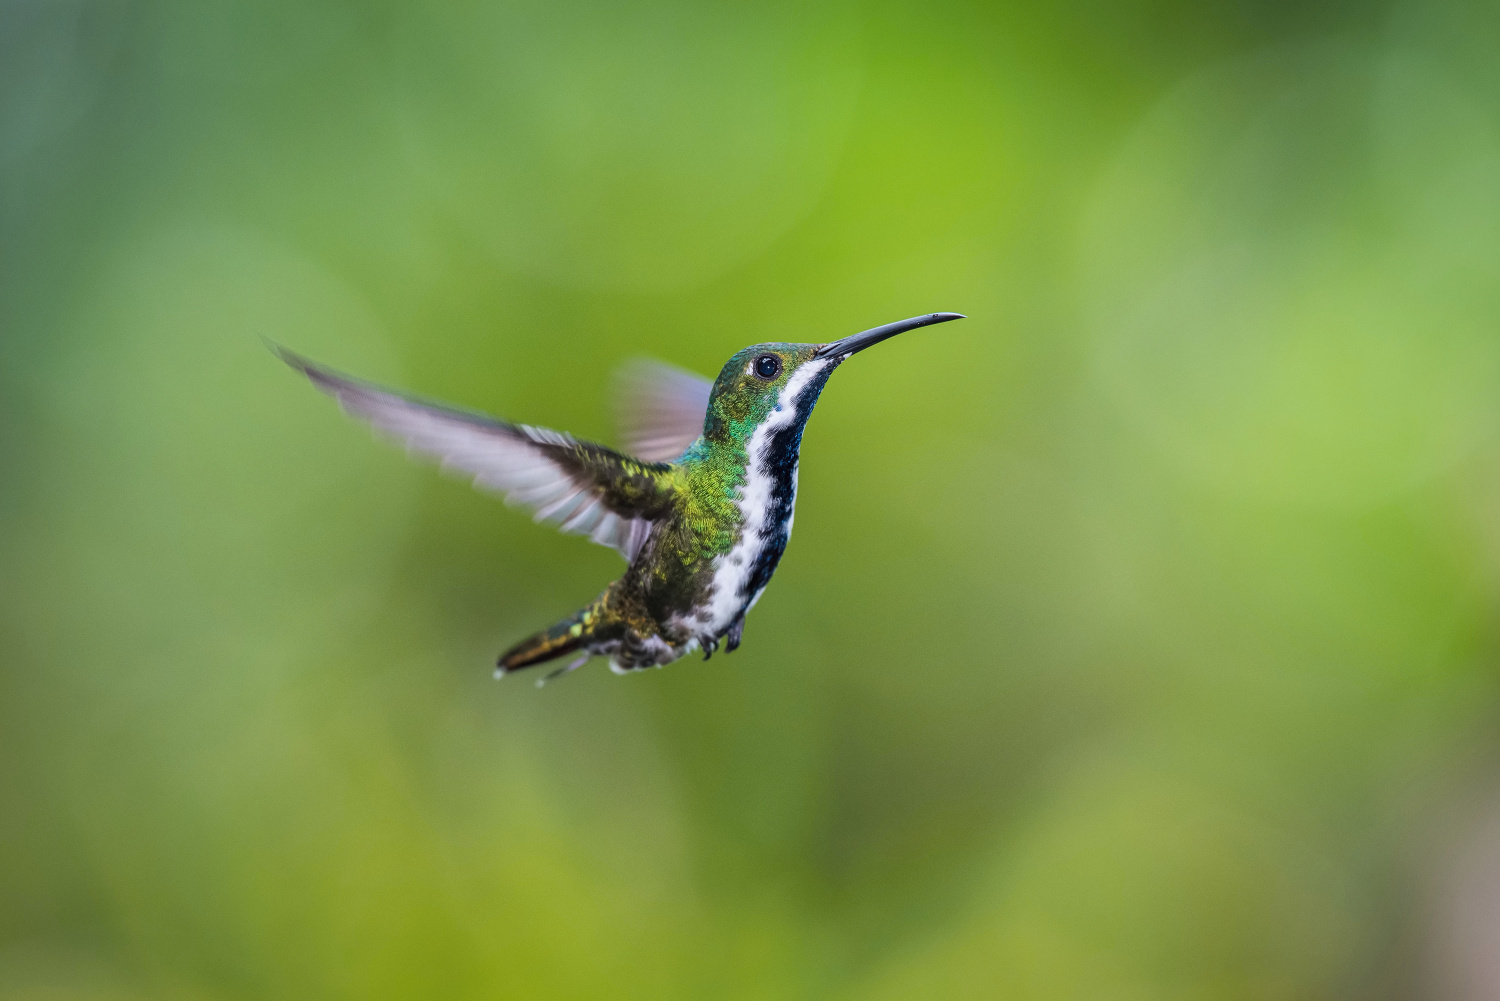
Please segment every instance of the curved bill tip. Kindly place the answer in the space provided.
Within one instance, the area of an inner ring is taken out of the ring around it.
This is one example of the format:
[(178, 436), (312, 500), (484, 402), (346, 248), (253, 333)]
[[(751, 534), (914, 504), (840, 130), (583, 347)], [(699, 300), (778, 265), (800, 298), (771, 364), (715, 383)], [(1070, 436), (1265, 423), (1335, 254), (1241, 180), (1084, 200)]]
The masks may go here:
[(879, 326), (824, 345), (816, 351), (816, 357), (836, 357), (843, 358), (898, 334), (921, 327), (966, 318), (964, 314), (953, 312), (935, 312)]

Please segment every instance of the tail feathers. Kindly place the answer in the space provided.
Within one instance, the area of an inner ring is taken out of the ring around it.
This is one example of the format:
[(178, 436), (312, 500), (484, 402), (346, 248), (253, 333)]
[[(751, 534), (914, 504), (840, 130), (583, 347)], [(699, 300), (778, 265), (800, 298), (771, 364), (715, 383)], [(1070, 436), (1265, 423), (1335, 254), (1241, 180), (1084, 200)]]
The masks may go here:
[(497, 677), (563, 656), (581, 648), (593, 638), (590, 621), (594, 609), (588, 608), (518, 643), (499, 658), (496, 673)]

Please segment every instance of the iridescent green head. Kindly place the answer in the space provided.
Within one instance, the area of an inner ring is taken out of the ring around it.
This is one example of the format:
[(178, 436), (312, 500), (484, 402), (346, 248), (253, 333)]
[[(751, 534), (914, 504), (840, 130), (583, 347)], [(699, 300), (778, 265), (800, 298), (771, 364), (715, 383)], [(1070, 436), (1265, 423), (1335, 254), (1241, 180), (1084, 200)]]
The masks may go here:
[(757, 429), (774, 414), (782, 415), (773, 423), (801, 425), (806, 420), (832, 370), (856, 352), (904, 331), (964, 317), (956, 313), (934, 313), (877, 327), (830, 343), (820, 344), (770, 342), (744, 348), (729, 359), (713, 385), (703, 435), (709, 440), (745, 446)]
[[(774, 342), (747, 347), (733, 355), (724, 366), (715, 382), (710, 399), (705, 427), (705, 436), (711, 439), (728, 439), (743, 445), (774, 410), (794, 378), (802, 383), (808, 374), (797, 375), (807, 366), (830, 370), (833, 366), (828, 359), (819, 360), (815, 355), (821, 345)], [(825, 373), (817, 386), (827, 379)]]

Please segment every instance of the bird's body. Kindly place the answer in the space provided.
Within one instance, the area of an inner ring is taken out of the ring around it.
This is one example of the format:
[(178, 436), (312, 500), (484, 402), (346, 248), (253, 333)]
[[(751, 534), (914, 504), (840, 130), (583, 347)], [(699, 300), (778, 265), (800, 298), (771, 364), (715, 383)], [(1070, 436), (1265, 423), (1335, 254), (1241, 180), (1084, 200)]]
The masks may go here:
[(713, 383), (664, 367), (636, 368), (625, 414), (632, 456), (554, 432), (424, 403), (351, 380), (283, 351), (281, 355), (354, 415), (475, 479), (475, 485), (505, 492), (508, 501), (534, 507), (536, 517), (618, 549), (630, 564), (624, 574), (578, 613), (514, 646), (499, 658), (498, 675), (573, 653), (578, 656), (562, 673), (596, 655), (607, 656), (615, 672), (665, 665), (700, 647), (709, 656), (723, 641), (730, 652), (739, 645), (746, 615), (763, 593), (785, 549), (793, 521), (801, 438), (807, 420), (832, 371), (854, 352), (904, 330), (961, 317), (940, 312), (890, 325), (827, 344), (767, 343), (736, 352)]
[[(733, 401), (721, 396), (720, 413), (708, 412), (706, 430), (678, 459), (656, 473), (672, 501), (654, 521), (652, 529), (624, 575), (579, 615), (590, 637), (589, 653), (607, 655), (618, 670), (662, 665), (698, 648), (711, 653), (726, 636), (728, 649), (737, 648), (744, 617), (759, 598), (784, 551), (793, 520), (801, 435), (804, 425), (835, 362), (824, 358), (802, 366), (775, 395), (753, 401), (748, 414), (736, 414)], [(538, 654), (552, 655), (552, 645), (564, 637), (543, 633), (502, 657), (502, 668), (522, 667)], [(748, 362), (737, 355), (726, 367), (744, 368)], [(783, 354), (795, 355), (796, 345), (774, 345)], [(763, 354), (772, 344), (746, 350)]]

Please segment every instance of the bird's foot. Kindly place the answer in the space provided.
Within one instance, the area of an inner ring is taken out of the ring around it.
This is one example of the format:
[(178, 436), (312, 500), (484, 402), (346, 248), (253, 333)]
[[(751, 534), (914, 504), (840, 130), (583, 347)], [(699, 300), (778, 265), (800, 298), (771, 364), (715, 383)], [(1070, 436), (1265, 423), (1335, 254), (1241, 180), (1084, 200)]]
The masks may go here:
[(541, 688), (551, 681), (573, 671), (587, 663), (591, 656), (589, 652), (584, 652), (567, 665), (556, 669), (537, 681), (537, 687)]
[(739, 646), (741, 642), (744, 626), (744, 618), (740, 617), (731, 625), (727, 633), (727, 638), (726, 653), (735, 651)]
[(717, 651), (719, 644), (717, 639), (711, 638), (700, 639), (700, 644), (704, 652), (703, 660), (708, 661), (713, 653)]

